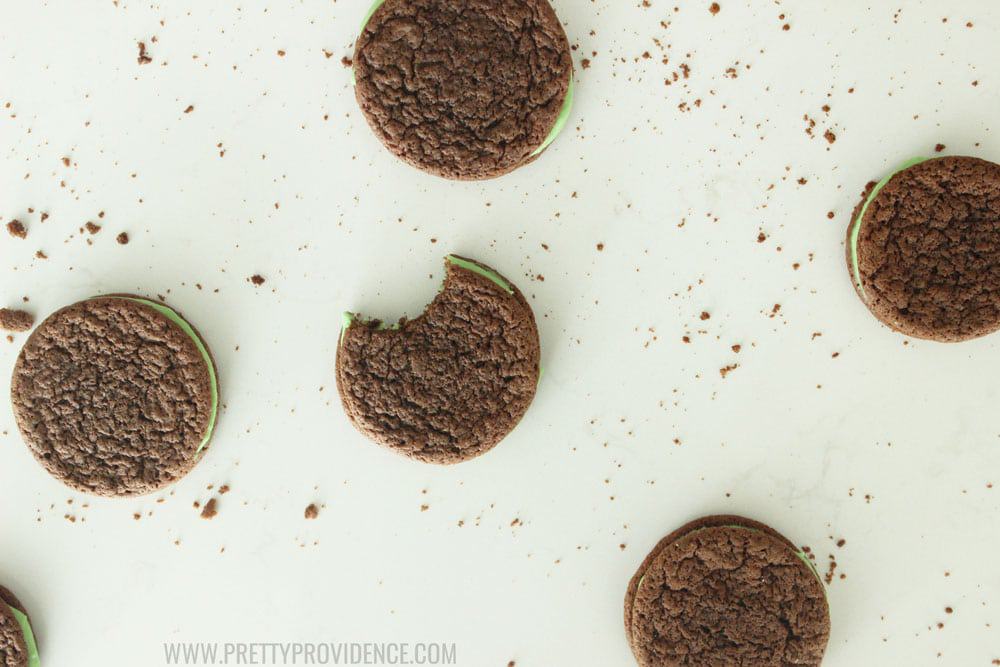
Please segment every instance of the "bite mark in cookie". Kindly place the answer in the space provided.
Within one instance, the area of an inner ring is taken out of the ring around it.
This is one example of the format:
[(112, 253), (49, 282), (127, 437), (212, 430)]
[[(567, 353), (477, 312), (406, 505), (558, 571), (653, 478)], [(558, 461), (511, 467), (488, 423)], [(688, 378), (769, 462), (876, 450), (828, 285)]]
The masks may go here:
[(367, 438), (417, 460), (440, 464), (457, 463), (480, 455), (492, 448), (518, 424), (534, 397), (539, 376), (540, 344), (534, 317), (526, 299), (508, 279), (478, 262), (451, 255), (447, 260), (444, 287), (420, 317), (390, 327), (378, 320), (365, 320), (352, 314), (346, 315), (337, 357), (337, 383), (343, 406), (350, 420)]

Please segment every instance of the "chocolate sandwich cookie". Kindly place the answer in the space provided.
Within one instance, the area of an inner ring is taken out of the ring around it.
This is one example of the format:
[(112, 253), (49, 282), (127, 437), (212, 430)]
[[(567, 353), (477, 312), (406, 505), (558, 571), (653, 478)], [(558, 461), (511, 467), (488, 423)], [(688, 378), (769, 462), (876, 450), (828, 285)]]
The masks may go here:
[(455, 464), (478, 456), (491, 449), (515, 428), (528, 408), (536, 392), (540, 368), (540, 344), (534, 316), (524, 296), (511, 282), (484, 264), (456, 256), (448, 256), (444, 286), (421, 316), (391, 326), (346, 313), (336, 363), (337, 385), (346, 415), (360, 432), (373, 441), (414, 459), (435, 464)]
[(847, 234), (847, 261), (857, 293), (875, 316), (891, 328), (906, 335), (944, 342), (960, 342), (1000, 330), (1000, 165), (968, 156), (911, 160), (879, 182), (869, 184), (855, 210)]
[(567, 37), (548, 0), (378, 0), (365, 20), (353, 57), (357, 101), (375, 134), (394, 155), (420, 169), (449, 179), (476, 180), (497, 177), (537, 159), (566, 125), (573, 100), (573, 66)]
[(40, 667), (39, 655), (35, 636), (27, 613), (24, 606), (8, 589), (0, 585), (0, 667)]
[(735, 516), (712, 516), (689, 523), (663, 539), (643, 562), (629, 584), (625, 599), (625, 628), (630, 645), (640, 667), (742, 667), (750, 665), (757, 667), (820, 666), (830, 633), (829, 612), (822, 581), (808, 557), (779, 533), (758, 522)]
[(23, 437), (34, 456), (51, 475), (79, 491), (106, 496), (129, 496), (151, 493), (181, 478), (194, 467), (211, 439), (218, 413), (219, 392), (216, 368), (209, 349), (195, 329), (172, 308), (150, 299), (125, 295), (113, 295), (89, 299), (61, 309), (41, 323), (27, 341), (15, 364), (11, 389), (15, 417)]

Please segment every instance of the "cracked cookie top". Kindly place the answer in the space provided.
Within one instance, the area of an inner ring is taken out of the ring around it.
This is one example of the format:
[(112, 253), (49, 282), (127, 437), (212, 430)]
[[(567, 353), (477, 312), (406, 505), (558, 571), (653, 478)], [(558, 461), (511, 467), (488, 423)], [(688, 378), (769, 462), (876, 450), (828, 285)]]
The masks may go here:
[(567, 38), (548, 0), (387, 0), (374, 11), (357, 41), (354, 59), (357, 100), (371, 127), (386, 147), (396, 156), (418, 168), (443, 177), (462, 180), (486, 179), (502, 175), (533, 160), (557, 122), (571, 83), (572, 62)]
[(747, 666), (763, 667), (820, 666), (829, 636), (829, 613), (822, 582), (800, 551), (771, 528), (740, 517), (725, 516), (702, 519), (677, 530), (658, 545), (635, 574), (626, 597), (626, 626), (633, 651), (641, 667)]
[(848, 262), (859, 294), (878, 319), (897, 331), (910, 336), (946, 342), (959, 342), (1000, 330), (1000, 165), (970, 157), (946, 157), (916, 163), (891, 176), (884, 184), (869, 184), (852, 218), (847, 241)]
[(443, 288), (421, 316), (388, 328), (379, 321), (365, 321), (349, 316), (343, 331), (336, 364), (337, 385), (345, 412), (357, 429), (370, 439), (414, 459), (434, 464), (453, 464), (479, 456), (489, 450), (512, 431), (527, 410), (535, 394), (539, 377), (540, 347), (534, 316), (524, 296), (502, 276), (481, 264), (453, 256), (446, 262), (447, 272)]
[(128, 496), (150, 493), (184, 476), (196, 463), (211, 431), (216, 407), (215, 375), (207, 349), (178, 323), (157, 309), (154, 302), (123, 296), (93, 298), (64, 308), (47, 318), (28, 339), (17, 360), (12, 380), (11, 395), (16, 421), (29, 449), (50, 474), (78, 491), (107, 496)]

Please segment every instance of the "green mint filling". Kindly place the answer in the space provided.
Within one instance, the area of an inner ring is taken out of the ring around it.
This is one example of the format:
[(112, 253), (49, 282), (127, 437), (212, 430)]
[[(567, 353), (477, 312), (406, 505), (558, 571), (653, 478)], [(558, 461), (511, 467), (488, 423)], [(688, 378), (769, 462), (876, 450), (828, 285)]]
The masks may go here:
[(198, 448), (197, 453), (201, 452), (210, 440), (217, 420), (218, 408), (218, 385), (215, 367), (204, 343), (188, 322), (181, 317), (177, 312), (166, 306), (146, 299), (127, 297), (119, 297), (150, 307), (176, 324), (194, 341), (205, 362), (209, 372), (211, 400), (211, 409), (208, 427), (204, 436)]
[(898, 174), (929, 159), (930, 158), (917, 157), (908, 161), (884, 178), (875, 186), (863, 205), (857, 217), (853, 222), (850, 235), (850, 246), (853, 275), (856, 285), (864, 298), (867, 299), (860, 273), (858, 253), (857, 248), (862, 222), (870, 205), (886, 185)]
[(531, 154), (531, 157), (535, 157), (548, 148), (563, 130), (567, 124), (570, 116), (574, 101), (575, 93), (575, 78), (571, 70), (569, 83), (562, 107), (559, 115), (549, 134), (540, 147)]
[(353, 314), (349, 312), (344, 312), (342, 316), (342, 329), (340, 337), (340, 345), (343, 345), (344, 339), (347, 331), (352, 324), (355, 318)]
[[(349, 312), (344, 312), (342, 316), (342, 327), (339, 344), (342, 345), (347, 331), (356, 319), (354, 314)], [(383, 321), (380, 321), (376, 331), (392, 330), (396, 330), (400, 329), (400, 325), (397, 323), (390, 325)], [(362, 324), (368, 325), (375, 320), (369, 319), (363, 319)]]
[(369, 10), (361, 24), (362, 32), (367, 25), (371, 18), (377, 10), (386, 0), (376, 0)]
[[(572, 70), (567, 90), (560, 113), (548, 135), (541, 145), (529, 157), (537, 156), (550, 146), (567, 125), (574, 102), (575, 94), (575, 78)], [(365, 16), (361, 24), (362, 33), (372, 17), (385, 0), (376, 0)], [(352, 85), (356, 85), (356, 69), (352, 63), (351, 75)]]
[(40, 661), (38, 653), (37, 644), (29, 621), (26, 615), (13, 607), (8, 605), (9, 608), (19, 625), (23, 634), (28, 653), (28, 667), (40, 667)]
[(487, 278), (496, 284), (508, 293), (512, 295), (514, 292), (510, 284), (494, 271), (485, 268), (473, 262), (451, 255), (446, 257), (448, 262), (461, 268), (478, 274)]

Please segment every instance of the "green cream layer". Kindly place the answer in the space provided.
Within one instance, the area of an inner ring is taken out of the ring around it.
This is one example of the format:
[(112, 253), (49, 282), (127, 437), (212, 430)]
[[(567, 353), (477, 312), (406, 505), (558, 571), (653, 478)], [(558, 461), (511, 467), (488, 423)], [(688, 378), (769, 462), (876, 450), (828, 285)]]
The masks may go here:
[(575, 94), (575, 76), (571, 70), (570, 78), (567, 90), (560, 113), (548, 136), (543, 142), (540, 147), (533, 152), (531, 158), (540, 154), (549, 147), (563, 130), (568, 122), (574, 102)]
[[(347, 331), (356, 319), (355, 313), (345, 312), (342, 315), (342, 329), (340, 339), (340, 344), (343, 344), (344, 337)], [(399, 324), (388, 324), (382, 321), (376, 329), (380, 331), (387, 330), (399, 330)], [(367, 323), (373, 321), (370, 319), (366, 319), (362, 322)]]
[(40, 667), (40, 661), (35, 637), (27, 616), (15, 608), (8, 605), (9, 608), (19, 625), (23, 634), (28, 653), (28, 667)]
[(513, 295), (514, 291), (511, 285), (497, 273), (472, 262), (450, 254), (446, 259), (449, 263), (487, 278), (496, 284), (509, 294)]
[(162, 304), (150, 300), (130, 297), (109, 297), (113, 298), (119, 298), (141, 304), (151, 308), (176, 324), (187, 335), (192, 339), (205, 362), (209, 372), (211, 403), (211, 409), (208, 427), (204, 436), (198, 448), (197, 453), (201, 452), (211, 439), (217, 421), (219, 397), (217, 376), (214, 364), (206, 346), (190, 324), (185, 320), (174, 310)]
[(929, 159), (930, 158), (917, 157), (908, 161), (887, 176), (875, 186), (864, 203), (857, 217), (852, 223), (850, 234), (850, 245), (851, 261), (854, 281), (862, 296), (867, 299), (859, 267), (858, 244), (862, 223), (868, 209), (871, 204), (889, 182), (898, 174)]
[[(575, 99), (575, 77), (573, 71), (571, 70), (569, 83), (560, 113), (546, 138), (540, 146), (529, 157), (536, 157), (551, 145), (567, 125)], [(380, 6), (384, 4), (385, 0), (376, 0), (366, 15), (361, 25), (362, 32)], [(356, 83), (356, 74), (352, 66), (352, 85)]]

